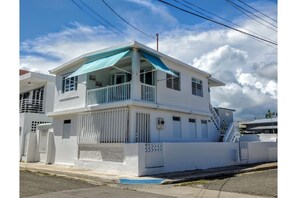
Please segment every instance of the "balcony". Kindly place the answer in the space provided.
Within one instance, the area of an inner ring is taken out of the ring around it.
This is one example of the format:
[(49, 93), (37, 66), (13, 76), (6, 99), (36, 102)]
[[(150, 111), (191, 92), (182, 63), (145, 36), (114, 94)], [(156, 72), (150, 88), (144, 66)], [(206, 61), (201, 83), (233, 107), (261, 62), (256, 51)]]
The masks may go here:
[(87, 93), (87, 105), (101, 104), (114, 102), (128, 100), (130, 99), (131, 88), (131, 84), (130, 82), (128, 83), (124, 83), (116, 85), (108, 86), (101, 88), (88, 90)]
[(44, 113), (44, 107), (43, 103), (44, 104), (43, 100), (29, 99), (23, 99), (19, 101), (19, 112), (22, 113)]
[[(131, 98), (131, 82), (127, 82), (129, 83), (124, 83), (116, 85), (108, 86), (100, 88), (88, 90), (87, 93), (87, 105), (90, 105), (103, 104), (121, 101), (130, 100)], [(156, 87), (154, 86), (141, 83), (141, 100), (144, 101), (149, 102), (153, 102), (153, 104), (156, 100)]]

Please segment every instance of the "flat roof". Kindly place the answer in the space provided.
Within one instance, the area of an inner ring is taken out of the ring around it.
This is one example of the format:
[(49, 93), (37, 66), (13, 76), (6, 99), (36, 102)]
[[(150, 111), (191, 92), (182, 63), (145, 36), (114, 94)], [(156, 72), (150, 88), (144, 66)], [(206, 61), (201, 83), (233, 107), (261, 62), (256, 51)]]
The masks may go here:
[(273, 129), (277, 129), (278, 128), (277, 125), (273, 125), (275, 126), (259, 126), (250, 128), (247, 130), (258, 130)]
[(268, 118), (264, 119), (258, 119), (250, 121), (243, 121), (240, 123), (245, 124), (247, 125), (248, 124), (257, 124), (266, 123), (270, 123), (277, 122), (277, 118)]

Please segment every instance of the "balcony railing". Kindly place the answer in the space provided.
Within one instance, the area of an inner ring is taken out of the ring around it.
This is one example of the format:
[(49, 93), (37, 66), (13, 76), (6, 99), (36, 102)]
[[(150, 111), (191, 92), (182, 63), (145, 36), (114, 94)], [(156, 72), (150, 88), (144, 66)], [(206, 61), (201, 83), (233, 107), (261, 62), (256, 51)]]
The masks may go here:
[(141, 100), (151, 102), (156, 102), (156, 87), (151, 85), (145, 84), (142, 83), (141, 86)]
[(89, 90), (87, 92), (87, 105), (100, 104), (109, 103), (111, 102), (122, 101), (130, 99), (131, 87), (131, 83), (129, 82), (130, 83), (126, 83), (110, 86), (108, 86), (101, 88)]
[(22, 113), (44, 113), (44, 104), (43, 100), (29, 99), (22, 99), (21, 101), (20, 99), (19, 106), (19, 112)]

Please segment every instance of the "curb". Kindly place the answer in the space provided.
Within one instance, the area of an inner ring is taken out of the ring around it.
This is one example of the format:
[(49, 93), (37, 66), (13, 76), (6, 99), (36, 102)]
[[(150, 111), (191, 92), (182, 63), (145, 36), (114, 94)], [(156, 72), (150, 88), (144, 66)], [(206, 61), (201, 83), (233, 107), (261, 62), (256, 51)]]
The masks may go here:
[(179, 183), (192, 181), (197, 180), (204, 179), (208, 178), (208, 179), (220, 177), (229, 176), (233, 175), (246, 173), (250, 172), (254, 172), (272, 169), (276, 169), (277, 167), (277, 165), (270, 165), (272, 166), (262, 167), (252, 168), (233, 170), (227, 171), (223, 171), (212, 173), (205, 173), (189, 176), (185, 178), (177, 179), (166, 179), (162, 182), (160, 183), (163, 185), (170, 184), (174, 184)]
[(73, 179), (78, 180), (82, 180), (88, 183), (96, 185), (113, 184), (118, 182), (117, 180), (109, 179), (93, 176), (83, 174), (68, 172), (57, 170), (51, 170), (39, 168), (33, 167), (35, 168), (29, 167), (20, 167), (20, 170), (25, 171), (36, 173), (48, 174), (52, 176), (58, 176)]

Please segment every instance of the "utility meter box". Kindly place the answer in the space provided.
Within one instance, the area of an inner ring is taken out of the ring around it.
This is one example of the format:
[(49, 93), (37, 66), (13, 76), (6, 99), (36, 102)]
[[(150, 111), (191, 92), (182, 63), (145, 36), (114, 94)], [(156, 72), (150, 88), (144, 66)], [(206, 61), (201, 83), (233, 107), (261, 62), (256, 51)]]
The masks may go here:
[(158, 130), (163, 129), (164, 129), (164, 125), (165, 123), (164, 118), (157, 117), (159, 118), (157, 118), (156, 127)]

